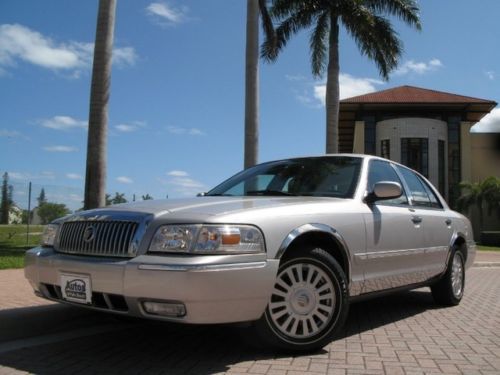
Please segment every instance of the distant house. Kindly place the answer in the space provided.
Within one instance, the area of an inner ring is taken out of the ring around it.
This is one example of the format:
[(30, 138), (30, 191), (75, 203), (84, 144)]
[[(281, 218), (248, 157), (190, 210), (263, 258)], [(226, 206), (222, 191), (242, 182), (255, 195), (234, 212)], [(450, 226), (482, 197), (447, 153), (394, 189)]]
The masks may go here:
[(30, 223), (33, 225), (42, 225), (42, 221), (38, 213), (39, 209), (39, 207), (36, 207), (32, 210)]
[(23, 210), (20, 208), (14, 205), (12, 205), (9, 210), (8, 224), (22, 224), (22, 220)]

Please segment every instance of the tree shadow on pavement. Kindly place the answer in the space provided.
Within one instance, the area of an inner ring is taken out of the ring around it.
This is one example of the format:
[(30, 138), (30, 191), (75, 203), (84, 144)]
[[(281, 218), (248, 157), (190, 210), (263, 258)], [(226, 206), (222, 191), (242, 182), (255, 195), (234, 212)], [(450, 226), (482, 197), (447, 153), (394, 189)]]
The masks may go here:
[[(70, 323), (84, 329), (97, 325), (109, 326), (114, 320), (115, 329), (97, 334), (34, 346), (0, 353), (0, 366), (38, 374), (71, 374), (75, 373), (128, 374), (144, 373), (149, 374), (211, 374), (241, 368), (244, 373), (253, 361), (267, 359), (288, 364), (293, 359), (290, 355), (275, 353), (270, 350), (249, 347), (242, 339), (241, 334), (250, 333), (239, 327), (232, 325), (195, 326), (135, 320), (129, 322), (116, 320), (107, 315), (58, 305), (52, 307), (27, 309), (16, 314), (14, 309), (8, 313), (0, 312), (0, 323), (7, 316), (11, 330), (16, 327), (36, 327), (35, 321), (41, 322), (52, 331), (62, 327), (71, 330)], [(341, 339), (410, 317), (436, 307), (429, 292), (419, 290), (357, 303), (352, 305)], [(328, 352), (323, 350), (312, 355), (328, 357)], [(2, 329), (0, 331), (0, 343), (6, 343)], [(34, 335), (44, 333), (39, 328)]]

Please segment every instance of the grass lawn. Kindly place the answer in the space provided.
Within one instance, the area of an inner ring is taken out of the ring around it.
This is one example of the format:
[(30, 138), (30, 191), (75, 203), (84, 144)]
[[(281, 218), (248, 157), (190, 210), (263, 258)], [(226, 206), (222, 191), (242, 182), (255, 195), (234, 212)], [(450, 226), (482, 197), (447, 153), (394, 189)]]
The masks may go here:
[(477, 250), (482, 251), (493, 251), (500, 252), (500, 247), (489, 246), (477, 245)]
[(0, 269), (16, 268), (20, 268), (24, 267), (24, 257), (25, 251), (33, 247), (37, 246), (40, 242), (41, 235), (45, 226), (40, 225), (36, 226), (30, 226), (30, 233), (28, 243), (26, 240), (26, 225), (0, 225)]

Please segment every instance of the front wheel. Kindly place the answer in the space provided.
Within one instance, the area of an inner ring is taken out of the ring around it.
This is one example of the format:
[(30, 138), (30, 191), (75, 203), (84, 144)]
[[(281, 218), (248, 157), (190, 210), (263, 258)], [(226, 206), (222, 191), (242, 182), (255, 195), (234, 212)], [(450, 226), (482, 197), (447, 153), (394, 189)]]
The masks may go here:
[(329, 253), (319, 248), (311, 248), (300, 252), (285, 260), (279, 268), (276, 281), (271, 298), (264, 314), (256, 324), (256, 332), (259, 339), (269, 345), (282, 349), (293, 351), (310, 351), (319, 349), (328, 344), (343, 325), (348, 312), (348, 297), (346, 276), (339, 264)]
[(434, 300), (439, 304), (449, 306), (454, 306), (459, 304), (463, 296), (465, 284), (465, 263), (463, 253), (458, 249), (453, 249), (451, 256), (451, 260), (445, 275), (435, 284), (431, 286), (431, 290)]

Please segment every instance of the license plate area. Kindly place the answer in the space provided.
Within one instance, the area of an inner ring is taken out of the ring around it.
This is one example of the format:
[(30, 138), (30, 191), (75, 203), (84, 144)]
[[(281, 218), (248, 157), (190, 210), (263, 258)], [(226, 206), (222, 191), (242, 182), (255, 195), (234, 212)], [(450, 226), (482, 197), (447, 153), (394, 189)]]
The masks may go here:
[(73, 302), (84, 304), (92, 304), (92, 295), (91, 280), (90, 275), (75, 274), (65, 273), (60, 273), (60, 281), (61, 291), (63, 299), (68, 301)]

